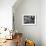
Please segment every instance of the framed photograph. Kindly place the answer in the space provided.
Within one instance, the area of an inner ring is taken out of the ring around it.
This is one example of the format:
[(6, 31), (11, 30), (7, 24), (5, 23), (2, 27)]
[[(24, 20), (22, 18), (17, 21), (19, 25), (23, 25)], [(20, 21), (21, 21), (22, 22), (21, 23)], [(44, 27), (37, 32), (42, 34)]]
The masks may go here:
[(36, 15), (23, 15), (22, 18), (22, 24), (25, 25), (36, 25)]

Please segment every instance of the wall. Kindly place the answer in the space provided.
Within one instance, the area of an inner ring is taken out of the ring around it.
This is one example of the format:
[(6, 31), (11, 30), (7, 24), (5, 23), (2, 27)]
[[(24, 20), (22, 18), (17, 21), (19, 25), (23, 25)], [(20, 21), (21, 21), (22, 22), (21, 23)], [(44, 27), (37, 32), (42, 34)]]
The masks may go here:
[(42, 46), (46, 46), (46, 0), (42, 0), (41, 3), (41, 34)]
[[(21, 4), (16, 7), (13, 7), (14, 16), (15, 22), (15, 29), (19, 30), (18, 31), (18, 32), (22, 32), (23, 34), (23, 36), (26, 40), (26, 38), (29, 39), (34, 40), (36, 45), (37, 46), (41, 46), (41, 15), (40, 14), (41, 10), (40, 12), (41, 8), (41, 1), (39, 0), (24, 0), (20, 3)], [(25, 14), (36, 14), (37, 18), (37, 22), (36, 20), (37, 24), (35, 25), (30, 25), (26, 26), (22, 25), (22, 16)], [(16, 6), (15, 4), (14, 6)]]
[(17, 0), (0, 0), (0, 27), (6, 27), (10, 29), (12, 28), (12, 7), (16, 1)]

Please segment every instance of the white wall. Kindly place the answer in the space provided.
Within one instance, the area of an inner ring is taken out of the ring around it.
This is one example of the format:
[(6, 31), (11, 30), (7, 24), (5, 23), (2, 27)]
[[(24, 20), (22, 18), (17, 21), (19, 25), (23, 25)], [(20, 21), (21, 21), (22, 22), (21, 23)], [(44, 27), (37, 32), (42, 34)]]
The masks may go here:
[[(36, 46), (41, 46), (41, 15), (40, 14), (41, 10), (40, 12), (41, 8), (41, 1), (39, 0), (23, 0), (21, 4), (20, 2), (20, 6), (19, 4), (16, 9), (16, 7), (13, 8), (14, 12), (15, 19), (14, 17), (15, 21), (15, 28), (19, 31), (17, 32), (22, 32), (25, 39), (27, 37), (29, 39), (31, 39), (35, 41)], [(30, 25), (26, 26), (22, 25), (22, 16), (25, 14), (36, 14), (37, 18), (37, 24), (32, 26), (33, 25), (28, 26)], [(15, 4), (14, 6), (16, 6)]]
[(42, 46), (46, 46), (46, 0), (42, 0), (41, 3), (41, 34)]
[(0, 27), (6, 27), (10, 29), (12, 28), (12, 7), (16, 1), (17, 0), (0, 0)]

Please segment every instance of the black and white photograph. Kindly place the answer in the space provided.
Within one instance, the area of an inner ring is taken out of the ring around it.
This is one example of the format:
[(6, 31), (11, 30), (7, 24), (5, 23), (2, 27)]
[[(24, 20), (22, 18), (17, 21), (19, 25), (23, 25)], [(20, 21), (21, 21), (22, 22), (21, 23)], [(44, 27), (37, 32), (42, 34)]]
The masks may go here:
[(36, 23), (36, 16), (34, 15), (24, 15), (23, 18), (23, 24), (26, 25), (35, 25)]

